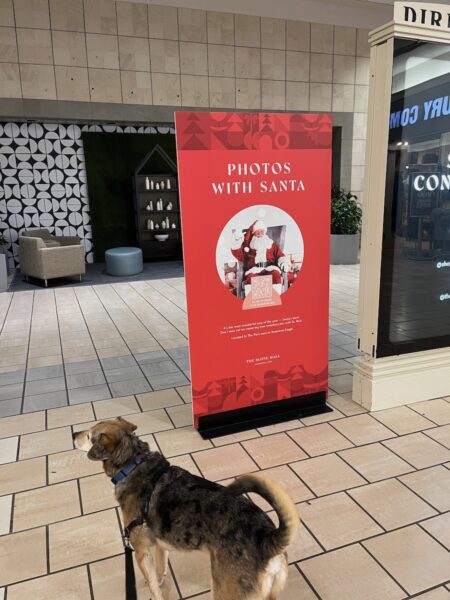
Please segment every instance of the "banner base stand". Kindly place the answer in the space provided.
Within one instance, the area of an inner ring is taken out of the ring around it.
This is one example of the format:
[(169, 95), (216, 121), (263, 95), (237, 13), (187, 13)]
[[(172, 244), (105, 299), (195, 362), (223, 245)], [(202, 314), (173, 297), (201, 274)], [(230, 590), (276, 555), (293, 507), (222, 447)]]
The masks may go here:
[(326, 404), (326, 392), (318, 392), (313, 394), (299, 396), (267, 403), (255, 405), (239, 409), (198, 417), (198, 430), (203, 439), (208, 439), (220, 436), (236, 433), (250, 429), (274, 424), (298, 418), (302, 418), (332, 411), (333, 409)]

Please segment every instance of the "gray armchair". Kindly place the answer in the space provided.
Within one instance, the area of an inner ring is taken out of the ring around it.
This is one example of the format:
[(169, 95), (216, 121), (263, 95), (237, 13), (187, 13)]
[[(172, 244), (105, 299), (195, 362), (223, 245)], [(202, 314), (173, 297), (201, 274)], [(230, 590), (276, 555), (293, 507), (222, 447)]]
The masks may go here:
[(49, 279), (68, 276), (79, 275), (81, 281), (81, 275), (85, 273), (85, 252), (78, 236), (53, 236), (47, 229), (23, 230), (19, 240), (19, 254), (21, 271), (27, 279), (29, 275), (44, 280), (46, 286)]

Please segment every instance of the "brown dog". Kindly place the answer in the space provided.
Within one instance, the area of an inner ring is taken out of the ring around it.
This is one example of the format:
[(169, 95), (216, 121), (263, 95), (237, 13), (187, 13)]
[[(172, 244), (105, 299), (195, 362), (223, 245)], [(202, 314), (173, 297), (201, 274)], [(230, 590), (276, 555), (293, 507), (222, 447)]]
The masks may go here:
[[(245, 475), (226, 487), (193, 475), (181, 468), (173, 466), (158, 452), (150, 452), (147, 444), (134, 435), (136, 426), (122, 418), (100, 422), (90, 429), (73, 434), (76, 447), (87, 452), (88, 459), (102, 461), (105, 472), (115, 482), (115, 494), (120, 505), (125, 526), (129, 528), (129, 536), (136, 553), (137, 562), (148, 584), (152, 600), (163, 600), (160, 586), (167, 572), (168, 550), (203, 550), (209, 552), (211, 560), (213, 596), (215, 600), (275, 600), (285, 585), (287, 577), (287, 559), (285, 551), (298, 529), (299, 521), (296, 507), (286, 493), (276, 484), (258, 475)], [(256, 492), (272, 505), (278, 516), (280, 527), (276, 528), (268, 516), (243, 494)], [(151, 553), (152, 546), (155, 550), (155, 558)]]

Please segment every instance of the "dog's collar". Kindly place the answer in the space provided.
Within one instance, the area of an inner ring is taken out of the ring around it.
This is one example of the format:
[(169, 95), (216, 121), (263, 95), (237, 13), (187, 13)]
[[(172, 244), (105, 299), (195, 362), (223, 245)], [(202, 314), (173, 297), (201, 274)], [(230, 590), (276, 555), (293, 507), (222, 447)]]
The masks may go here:
[(116, 475), (111, 478), (112, 484), (116, 485), (125, 479), (129, 475), (144, 461), (144, 457), (138, 457), (130, 463), (121, 469)]

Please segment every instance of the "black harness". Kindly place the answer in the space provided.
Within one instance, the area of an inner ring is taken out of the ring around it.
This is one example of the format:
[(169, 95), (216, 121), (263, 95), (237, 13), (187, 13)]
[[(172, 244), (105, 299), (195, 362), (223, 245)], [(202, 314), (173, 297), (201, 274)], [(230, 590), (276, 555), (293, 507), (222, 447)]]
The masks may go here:
[[(132, 530), (136, 527), (144, 524), (146, 520), (148, 513), (150, 498), (150, 496), (145, 499), (143, 506), (143, 509), (140, 516), (131, 521), (124, 529), (123, 537), (124, 547), (127, 548), (131, 548), (130, 543), (130, 535)], [(145, 461), (145, 457), (138, 457), (121, 469), (115, 476), (110, 479), (115, 486), (122, 481), (136, 469), (141, 464)]]
[(138, 526), (145, 524), (148, 513), (150, 499), (151, 498), (147, 497), (144, 502), (143, 509), (141, 515), (133, 520), (124, 528), (123, 539), (125, 548), (130, 547), (130, 535), (133, 529)]
[[(123, 536), (122, 535), (125, 554), (125, 560), (126, 592), (125, 596), (126, 600), (137, 600), (136, 585), (134, 566), (132, 555), (133, 549), (130, 543), (130, 536), (133, 530), (137, 527), (145, 524), (147, 520), (152, 491), (146, 497), (143, 504), (141, 515), (131, 521), (128, 525), (124, 527)], [(132, 473), (137, 467), (148, 459), (148, 455), (136, 458), (130, 463), (121, 469), (115, 476), (110, 479), (115, 486), (122, 481)], [(166, 470), (164, 467), (155, 477), (153, 483), (153, 489)]]

